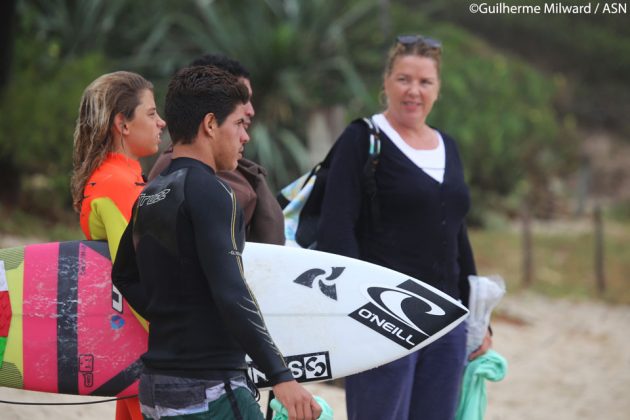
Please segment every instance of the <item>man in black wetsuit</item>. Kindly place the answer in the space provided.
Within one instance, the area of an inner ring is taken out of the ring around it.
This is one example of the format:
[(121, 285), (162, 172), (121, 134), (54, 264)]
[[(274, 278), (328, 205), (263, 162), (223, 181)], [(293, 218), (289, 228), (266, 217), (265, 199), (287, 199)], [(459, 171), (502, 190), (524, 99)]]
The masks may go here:
[(113, 281), (134, 309), (150, 322), (148, 351), (142, 356), (144, 370), (141, 376), (139, 396), (144, 416), (148, 418), (207, 419), (262, 419), (262, 414), (249, 387), (246, 375), (245, 352), (249, 355), (271, 381), (275, 395), (288, 410), (291, 419), (316, 419), (322, 411), (311, 394), (295, 381), (268, 332), (258, 306), (245, 281), (241, 256), (244, 244), (243, 215), (229, 186), (214, 175), (219, 170), (234, 170), (247, 142), (245, 106), (249, 98), (248, 89), (231, 74), (213, 67), (191, 67), (179, 71), (170, 82), (165, 105), (165, 116), (173, 143), (173, 159), (167, 170), (146, 186), (134, 207), (132, 218), (121, 240), (112, 274)]

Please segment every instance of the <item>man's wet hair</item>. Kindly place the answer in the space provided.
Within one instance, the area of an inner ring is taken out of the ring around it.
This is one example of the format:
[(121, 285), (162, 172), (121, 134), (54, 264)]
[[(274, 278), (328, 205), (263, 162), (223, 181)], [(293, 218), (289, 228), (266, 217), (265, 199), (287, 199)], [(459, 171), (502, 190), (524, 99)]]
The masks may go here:
[(251, 79), (249, 71), (239, 62), (222, 54), (206, 54), (194, 60), (190, 64), (190, 66), (214, 66), (226, 71), (238, 78), (242, 78)]
[(233, 75), (226, 71), (214, 66), (195, 66), (182, 69), (176, 73), (169, 84), (165, 102), (165, 117), (167, 125), (173, 144), (190, 144), (196, 136), (200, 125), (207, 114), (212, 113), (220, 126), (239, 104), (246, 104), (249, 100), (249, 93), (245, 85)]

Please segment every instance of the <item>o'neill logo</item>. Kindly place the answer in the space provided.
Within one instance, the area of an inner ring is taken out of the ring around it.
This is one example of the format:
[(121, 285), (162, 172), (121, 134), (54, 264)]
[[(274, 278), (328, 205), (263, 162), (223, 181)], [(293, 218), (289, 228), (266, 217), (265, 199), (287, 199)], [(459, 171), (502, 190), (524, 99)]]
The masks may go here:
[(370, 302), (348, 315), (354, 319), (407, 349), (411, 349), (467, 313), (466, 309), (459, 306), (415, 281), (410, 279), (400, 284), (396, 287), (378, 286), (369, 286), (364, 290)]

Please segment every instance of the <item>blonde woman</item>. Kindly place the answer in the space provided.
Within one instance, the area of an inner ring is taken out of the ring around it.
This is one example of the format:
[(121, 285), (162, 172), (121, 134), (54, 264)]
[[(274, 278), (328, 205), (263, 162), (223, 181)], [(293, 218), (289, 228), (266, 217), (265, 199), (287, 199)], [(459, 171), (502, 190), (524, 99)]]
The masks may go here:
[[(131, 72), (119, 71), (100, 76), (87, 87), (82, 96), (74, 136), (73, 171), (71, 186), (74, 208), (80, 215), (81, 228), (88, 240), (107, 240), (111, 257), (115, 258), (120, 239), (131, 215), (133, 205), (144, 185), (139, 159), (157, 153), (161, 134), (166, 124), (157, 113), (152, 84), (141, 76)], [(141, 420), (142, 416), (137, 398), (117, 401), (116, 420)], [(114, 288), (114, 296), (121, 296)]]
[[(471, 204), (462, 164), (455, 140), (443, 131), (427, 125), (427, 118), (438, 98), (440, 90), (441, 43), (434, 39), (418, 35), (398, 36), (389, 53), (383, 77), (385, 110), (371, 117), (381, 131), (382, 146), (375, 175), (377, 187), (377, 215), (369, 213), (373, 207), (364, 207), (362, 184), (363, 168), (368, 158), (368, 129), (364, 124), (356, 123), (349, 125), (337, 141), (337, 150), (330, 167), (318, 233), (318, 249), (369, 261), (420, 279), (467, 304), (469, 295), (468, 276), (476, 273), (472, 248), (468, 239), (465, 219)], [(400, 420), (404, 419), (453, 420), (465, 363), (466, 325), (461, 324), (448, 334), (416, 352), (386, 365), (346, 378), (346, 400), (349, 420)], [(478, 357), (491, 346), (489, 333), (483, 344), (471, 357)]]

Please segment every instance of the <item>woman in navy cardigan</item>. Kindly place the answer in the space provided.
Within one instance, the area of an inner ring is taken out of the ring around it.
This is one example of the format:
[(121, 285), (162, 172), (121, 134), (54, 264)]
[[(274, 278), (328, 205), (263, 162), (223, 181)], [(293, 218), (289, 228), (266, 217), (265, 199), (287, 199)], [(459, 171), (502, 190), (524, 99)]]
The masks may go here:
[[(456, 144), (448, 135), (427, 125), (426, 119), (438, 97), (440, 85), (441, 44), (434, 39), (413, 35), (398, 37), (390, 51), (384, 74), (384, 90), (386, 105), (385, 111), (372, 117), (381, 132), (382, 147), (376, 171), (378, 217), (370, 215), (362, 187), (364, 166), (368, 158), (368, 127), (360, 122), (351, 123), (338, 139), (337, 149), (331, 163), (318, 232), (318, 249), (375, 263), (419, 279), (466, 303), (468, 299), (468, 275), (476, 273), (473, 255), (466, 229), (465, 217), (470, 207), (470, 196)], [(431, 344), (408, 356), (381, 367), (346, 378), (346, 399), (349, 419), (363, 420), (452, 419), (455, 413), (465, 361), (466, 325), (461, 323), (453, 331)], [(483, 354), (491, 344), (489, 334), (483, 345), (472, 357)]]

